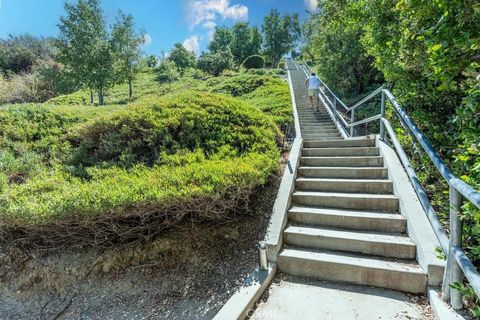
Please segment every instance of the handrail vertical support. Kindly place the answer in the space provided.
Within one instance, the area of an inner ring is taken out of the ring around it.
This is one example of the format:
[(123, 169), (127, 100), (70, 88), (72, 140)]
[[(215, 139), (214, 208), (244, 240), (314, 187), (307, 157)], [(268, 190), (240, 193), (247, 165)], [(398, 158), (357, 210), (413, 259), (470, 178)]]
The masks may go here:
[(381, 109), (380, 128), (380, 140), (383, 141), (385, 137), (385, 125), (383, 121), (381, 120), (385, 118), (385, 94), (382, 90), (381, 97)]
[(352, 109), (351, 112), (351, 120), (350, 125), (351, 123), (350, 132), (350, 136), (353, 137), (354, 135), (354, 128), (353, 124), (355, 121), (355, 109)]
[(334, 109), (334, 113), (333, 113), (336, 121), (337, 115), (337, 100), (335, 97), (333, 105)]
[(449, 250), (447, 260), (447, 268), (445, 274), (444, 284), (443, 285), (444, 299), (450, 299), (451, 306), (456, 310), (463, 309), (462, 294), (459, 290), (450, 287), (451, 284), (458, 283), (463, 283), (463, 274), (461, 268), (456, 260), (453, 252), (453, 248), (462, 246), (462, 230), (463, 226), (460, 217), (462, 202), (462, 195), (454, 187), (450, 186), (449, 194), (450, 196), (450, 235)]

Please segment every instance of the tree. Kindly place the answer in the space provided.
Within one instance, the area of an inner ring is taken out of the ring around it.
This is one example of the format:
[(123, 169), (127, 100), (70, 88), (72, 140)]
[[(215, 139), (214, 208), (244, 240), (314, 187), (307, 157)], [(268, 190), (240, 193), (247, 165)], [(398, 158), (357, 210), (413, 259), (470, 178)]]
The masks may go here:
[(17, 36), (9, 35), (7, 39), (4, 40), (0, 40), (0, 71), (5, 74), (14, 73), (27, 73), (32, 72), (34, 68), (46, 62), (54, 60), (55, 56), (54, 48), (52, 39), (38, 38), (27, 34)]
[(84, 88), (89, 89), (91, 93), (90, 99), (93, 104), (93, 91), (97, 92), (100, 106), (104, 104), (104, 92), (106, 88), (114, 83), (113, 57), (111, 48), (111, 44), (100, 5), (100, 0), (79, 0), (74, 4), (66, 2), (65, 6), (66, 16), (60, 18), (60, 22), (58, 26), (60, 30), (60, 34), (57, 44), (59, 55), (59, 61), (63, 63), (71, 74), (79, 81)]
[(196, 60), (195, 54), (192, 52), (187, 50), (182, 44), (178, 43), (174, 45), (174, 49), (172, 50), (168, 59), (174, 62), (178, 68), (181, 74), (182, 75), (183, 75), (186, 69), (190, 68), (195, 66)]
[(272, 65), (276, 67), (283, 55), (287, 53), (294, 48), (296, 43), (299, 38), (301, 31), (298, 16), (298, 14), (288, 15), (281, 17), (278, 10), (275, 9), (270, 12), (270, 14), (264, 18), (264, 22), (262, 26), (263, 38), (263, 45), (267, 55), (270, 58)]
[(198, 60), (197, 64), (197, 68), (205, 72), (215, 76), (218, 76), (225, 70), (233, 68), (234, 64), (234, 58), (229, 49), (224, 51), (218, 51), (214, 53), (203, 53)]
[(112, 29), (111, 43), (115, 60), (115, 71), (118, 84), (119, 83), (127, 82), (129, 87), (129, 99), (131, 99), (133, 94), (132, 87), (132, 83), (138, 70), (141, 57), (140, 45), (145, 42), (145, 33), (140, 31), (135, 30), (132, 15), (127, 15), (120, 11), (117, 16)]
[(158, 63), (158, 59), (157, 56), (153, 55), (147, 55), (149, 56), (145, 57), (144, 62), (147, 67), (152, 68), (156, 67)]
[(234, 57), (237, 64), (241, 64), (247, 57), (253, 55), (258, 54), (261, 48), (261, 36), (258, 28), (254, 27), (250, 27), (248, 23), (236, 23), (231, 30), (232, 37), (230, 47), (230, 49)]
[(232, 41), (232, 35), (230, 29), (226, 27), (217, 27), (214, 32), (213, 37), (208, 47), (208, 48), (212, 53), (216, 53), (218, 51), (224, 51), (230, 48), (230, 45)]
[(235, 58), (235, 62), (240, 65), (250, 54), (250, 40), (251, 36), (250, 29), (248, 23), (236, 23), (232, 28), (231, 32), (232, 34), (232, 39), (230, 47), (232, 53)]
[(171, 86), (172, 82), (179, 79), (180, 75), (177, 65), (172, 61), (167, 59), (163, 61), (160, 65), (157, 70), (157, 80), (161, 82), (165, 82), (168, 83), (170, 88), (171, 88)]

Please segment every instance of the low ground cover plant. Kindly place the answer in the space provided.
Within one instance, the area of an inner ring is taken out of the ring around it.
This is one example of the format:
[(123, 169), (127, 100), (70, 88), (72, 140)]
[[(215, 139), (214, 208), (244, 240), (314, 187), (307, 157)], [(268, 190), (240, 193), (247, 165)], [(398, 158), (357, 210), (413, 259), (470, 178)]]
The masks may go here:
[[(81, 105), (83, 93), (61, 96), (45, 104), (8, 105), (0, 107), (0, 221), (2, 238), (46, 246), (78, 244), (98, 245), (129, 241), (155, 235), (189, 218), (195, 221), (224, 220), (247, 211), (249, 200), (256, 188), (264, 184), (277, 169), (279, 153), (276, 142), (281, 135), (278, 124), (291, 120), (285, 110), (290, 103), (288, 87), (282, 80), (255, 75), (236, 74), (225, 78), (212, 78), (207, 81), (211, 91), (224, 93), (207, 93), (202, 82), (191, 86), (193, 78), (181, 79), (172, 85), (176, 90), (162, 96), (146, 94), (129, 104), (118, 104), (99, 107)], [(226, 88), (232, 88), (234, 84), (241, 88), (241, 94), (236, 98)], [(148, 88), (163, 87), (152, 83)], [(194, 89), (183, 90), (186, 86)]]

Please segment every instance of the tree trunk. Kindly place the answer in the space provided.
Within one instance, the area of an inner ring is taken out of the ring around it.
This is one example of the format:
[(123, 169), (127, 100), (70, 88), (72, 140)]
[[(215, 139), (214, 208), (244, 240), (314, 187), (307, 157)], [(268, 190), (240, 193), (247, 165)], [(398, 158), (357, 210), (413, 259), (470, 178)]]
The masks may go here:
[(130, 79), (128, 80), (129, 88), (129, 100), (131, 100), (133, 95), (132, 86), (132, 79)]
[(90, 104), (92, 104), (93, 106), (94, 102), (94, 96), (93, 91), (94, 90), (90, 89)]
[(100, 105), (104, 105), (104, 100), (103, 87), (100, 87), (98, 91), (99, 106)]

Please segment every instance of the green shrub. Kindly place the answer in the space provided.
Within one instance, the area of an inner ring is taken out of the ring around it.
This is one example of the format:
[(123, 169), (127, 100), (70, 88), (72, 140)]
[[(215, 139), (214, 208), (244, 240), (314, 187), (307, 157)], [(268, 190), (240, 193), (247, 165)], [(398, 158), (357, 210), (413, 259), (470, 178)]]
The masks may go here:
[(278, 166), (278, 151), (275, 144), (275, 137), (279, 132), (271, 118), (249, 103), (224, 95), (187, 91), (170, 98), (146, 97), (126, 108), (114, 107), (101, 108), (87, 107), (87, 113), (75, 107), (37, 106), (8, 107), (0, 110), (0, 141), (4, 150), (0, 155), (0, 189), (2, 193), (0, 204), (0, 238), (19, 233), (32, 241), (40, 241), (54, 245), (60, 243), (86, 243), (97, 244), (97, 239), (104, 241), (123, 241), (144, 236), (146, 232), (160, 232), (166, 228), (179, 223), (186, 217), (197, 220), (214, 219), (228, 219), (229, 213), (245, 207), (256, 186), (263, 184)]
[(265, 67), (265, 60), (263, 56), (257, 55), (253, 55), (248, 57), (243, 61), (242, 66), (247, 69), (260, 69)]
[(235, 77), (222, 77), (209, 79), (206, 84), (206, 87), (211, 91), (217, 93), (224, 93), (229, 94), (233, 96), (240, 96), (252, 92), (263, 85), (268, 82), (271, 78), (264, 76), (260, 76), (248, 74), (243, 73)]
[(279, 126), (284, 126), (289, 124), (293, 121), (293, 117), (291, 103), (290, 90), (284, 81), (273, 78), (265, 84), (254, 91), (241, 97), (243, 99), (253, 104), (265, 113), (271, 116), (277, 124)]
[(78, 146), (74, 154), (75, 165), (88, 166), (103, 162), (114, 163), (123, 167), (130, 167), (135, 164), (142, 163), (151, 166), (161, 160), (160, 155), (165, 152), (168, 154), (187, 149), (191, 151), (201, 148), (206, 156), (216, 153), (225, 145), (231, 146), (240, 155), (251, 151), (262, 152), (271, 147), (275, 137), (274, 124), (259, 111), (254, 109), (249, 105), (230, 97), (189, 91), (181, 94), (171, 99), (153, 98), (145, 99), (121, 112), (109, 117), (103, 117), (87, 123), (72, 131), (68, 137), (72, 145)]
[(214, 53), (203, 53), (199, 58), (197, 62), (197, 68), (205, 72), (214, 76), (218, 76), (226, 70), (233, 68), (234, 64), (234, 58), (230, 50), (226, 50), (224, 51), (218, 51)]

